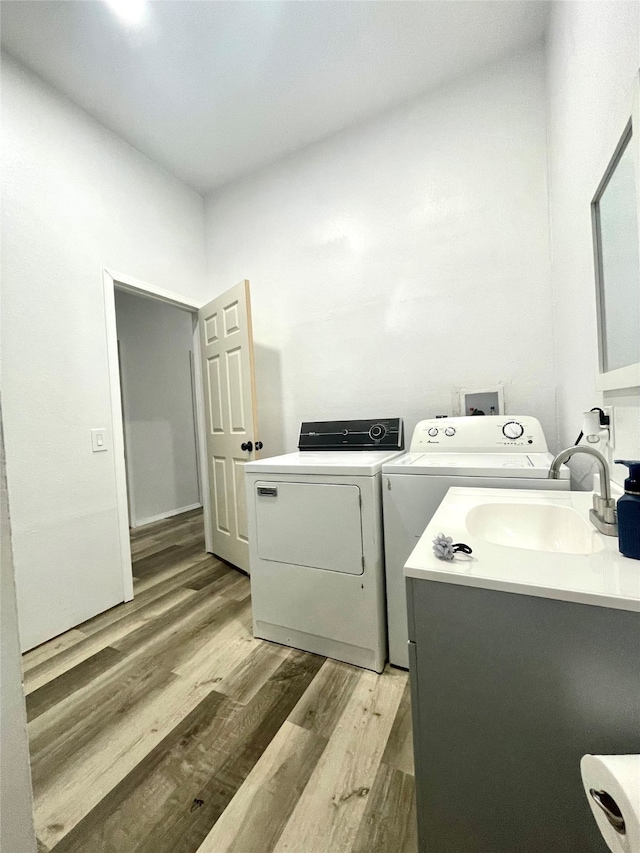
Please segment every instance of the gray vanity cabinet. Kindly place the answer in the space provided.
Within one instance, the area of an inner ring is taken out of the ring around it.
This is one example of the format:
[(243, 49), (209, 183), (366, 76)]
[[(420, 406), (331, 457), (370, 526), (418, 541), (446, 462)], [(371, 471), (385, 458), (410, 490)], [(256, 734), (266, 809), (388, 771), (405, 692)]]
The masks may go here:
[(609, 853), (588, 807), (581, 782), (579, 762), (582, 754), (640, 753), (640, 613), (444, 583), (407, 578), (412, 699), (419, 845), (420, 853)]

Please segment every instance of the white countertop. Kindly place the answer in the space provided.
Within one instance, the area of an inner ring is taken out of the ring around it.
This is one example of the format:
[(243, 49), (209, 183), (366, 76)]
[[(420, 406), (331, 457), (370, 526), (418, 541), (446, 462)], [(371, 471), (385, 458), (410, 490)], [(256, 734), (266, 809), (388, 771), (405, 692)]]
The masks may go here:
[[(449, 490), (405, 565), (404, 574), (408, 577), (555, 599), (640, 612), (640, 561), (624, 557), (619, 553), (617, 537), (605, 536), (592, 529), (602, 547), (597, 553), (587, 554), (555, 553), (494, 544), (470, 533), (466, 525), (467, 513), (474, 507), (484, 504), (526, 503), (549, 504), (571, 508), (587, 519), (593, 496), (591, 492), (562, 492), (545, 490), (477, 489), (453, 487)], [(468, 544), (474, 551), (471, 559), (458, 554), (453, 562), (437, 558), (432, 551), (432, 540), (440, 533), (452, 537), (454, 543), (461, 542)]]

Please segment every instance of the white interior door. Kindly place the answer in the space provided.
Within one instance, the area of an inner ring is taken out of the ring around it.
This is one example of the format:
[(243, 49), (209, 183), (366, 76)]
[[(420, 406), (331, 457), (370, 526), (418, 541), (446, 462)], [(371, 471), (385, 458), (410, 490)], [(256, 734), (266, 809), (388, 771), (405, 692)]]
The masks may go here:
[(248, 572), (249, 566), (248, 531), (245, 492), (244, 462), (256, 457), (257, 425), (249, 282), (244, 280), (200, 309), (199, 316), (207, 441), (207, 456), (212, 524), (212, 551), (219, 557)]

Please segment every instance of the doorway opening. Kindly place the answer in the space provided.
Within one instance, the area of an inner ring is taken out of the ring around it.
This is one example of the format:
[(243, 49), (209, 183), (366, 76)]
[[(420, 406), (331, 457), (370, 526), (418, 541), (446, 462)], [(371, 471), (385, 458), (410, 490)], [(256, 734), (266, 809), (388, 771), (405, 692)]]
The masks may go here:
[(197, 509), (202, 507), (196, 424), (194, 361), (193, 354), (194, 315), (186, 310), (116, 288), (115, 301), (129, 515), (129, 527), (134, 529)]
[(204, 529), (198, 447), (193, 344), (196, 315), (186, 309), (115, 287), (115, 303), (121, 397), (131, 550), (134, 579), (139, 582), (162, 571), (165, 560), (193, 560), (205, 556)]
[[(154, 515), (140, 515), (137, 504), (130, 512), (129, 490), (135, 505), (137, 492), (128, 481), (125, 448), (125, 431), (123, 427), (123, 401), (126, 407), (128, 393), (122, 394), (116, 311), (116, 296), (121, 293), (154, 300), (189, 313), (192, 319), (191, 389), (195, 407), (194, 423), (206, 551), (247, 573), (249, 569), (249, 539), (244, 484), (244, 462), (256, 457), (263, 445), (258, 439), (254, 362), (249, 283), (243, 280), (204, 305), (199, 305), (174, 293), (162, 290), (126, 276), (103, 270), (107, 349), (110, 385), (112, 441), (116, 480), (116, 495), (123, 584), (123, 601), (133, 599), (133, 584), (130, 524), (152, 519)], [(153, 448), (144, 447), (144, 453), (151, 454), (153, 464)], [(189, 503), (176, 508), (188, 511)]]
[[(200, 362), (200, 345), (198, 325), (198, 305), (189, 299), (126, 276), (105, 270), (103, 274), (112, 418), (112, 428), (124, 594), (125, 602), (134, 598), (132, 555), (138, 562), (147, 547), (163, 544), (167, 547), (181, 547), (180, 536), (186, 536), (191, 547), (211, 552), (211, 531), (206, 463), (206, 443)], [(167, 333), (169, 339), (165, 348), (159, 337)], [(169, 534), (174, 537), (169, 546)]]

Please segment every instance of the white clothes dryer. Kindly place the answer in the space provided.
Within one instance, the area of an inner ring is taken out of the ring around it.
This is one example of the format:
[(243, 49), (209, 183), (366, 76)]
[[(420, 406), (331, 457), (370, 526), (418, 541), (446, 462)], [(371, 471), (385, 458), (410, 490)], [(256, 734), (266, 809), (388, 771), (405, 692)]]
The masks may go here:
[(471, 416), (428, 420), (418, 423), (414, 431), (409, 452), (383, 465), (383, 502), (389, 659), (392, 665), (408, 668), (406, 594), (403, 570), (405, 563), (449, 488), (453, 486), (465, 487), (568, 490), (570, 473), (566, 466), (561, 466), (560, 479), (548, 480), (548, 473), (553, 457), (548, 451), (543, 429), (536, 418), (525, 416)]
[(402, 419), (302, 423), (298, 453), (248, 462), (245, 466), (254, 636), (326, 656), (380, 672), (386, 661), (387, 644), (382, 523), (381, 465), (402, 454), (404, 443)]

